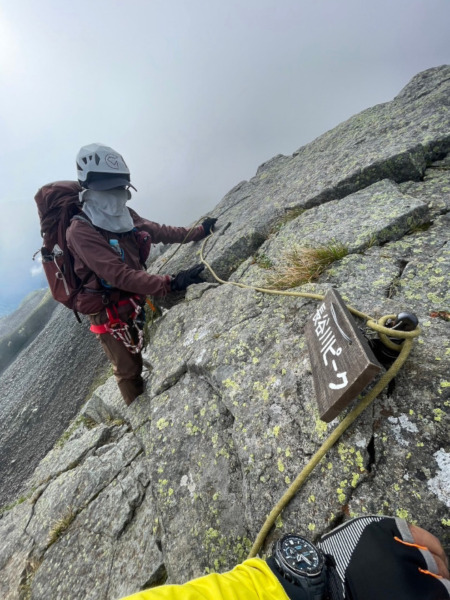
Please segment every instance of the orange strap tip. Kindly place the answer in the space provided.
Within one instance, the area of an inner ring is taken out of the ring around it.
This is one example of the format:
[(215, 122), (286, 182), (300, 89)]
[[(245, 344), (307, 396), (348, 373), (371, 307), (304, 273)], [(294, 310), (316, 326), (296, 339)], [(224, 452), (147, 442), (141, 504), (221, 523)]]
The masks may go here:
[(409, 543), (401, 539), (396, 536), (394, 536), (394, 538), (397, 542), (402, 543), (402, 544), (407, 546), (416, 548), (422, 550), (429, 550), (426, 546), (422, 546), (417, 544), (411, 543)]
[(418, 568), (419, 572), (424, 573), (422, 574), (430, 575), (438, 579), (443, 579), (443, 576), (439, 575), (424, 569)]
[(146, 297), (146, 302), (149, 307), (150, 307), (152, 311), (156, 313), (157, 311), (155, 307), (151, 301), (147, 298)]

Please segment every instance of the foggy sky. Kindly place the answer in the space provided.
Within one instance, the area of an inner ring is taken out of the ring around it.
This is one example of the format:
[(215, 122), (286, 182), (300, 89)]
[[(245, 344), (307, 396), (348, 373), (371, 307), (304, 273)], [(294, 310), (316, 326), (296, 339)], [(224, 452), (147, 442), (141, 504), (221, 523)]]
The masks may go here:
[(0, 208), (0, 315), (13, 309), (28, 291), (45, 285), (45, 278), (30, 275), (34, 265), (31, 256), (40, 246), (39, 223), (33, 198), (39, 186), (51, 181), (76, 178), (75, 156), (82, 145), (100, 141), (123, 154), (138, 190), (129, 204), (150, 220), (173, 225), (188, 225), (209, 212), (235, 184), (254, 175), (258, 166), (278, 153), (289, 154), (361, 110), (392, 99), (418, 71), (450, 62), (450, 0), (321, 0), (314, 2), (303, 0), (82, 0), (66, 4), (53, 0), (4, 0), (0, 5)]

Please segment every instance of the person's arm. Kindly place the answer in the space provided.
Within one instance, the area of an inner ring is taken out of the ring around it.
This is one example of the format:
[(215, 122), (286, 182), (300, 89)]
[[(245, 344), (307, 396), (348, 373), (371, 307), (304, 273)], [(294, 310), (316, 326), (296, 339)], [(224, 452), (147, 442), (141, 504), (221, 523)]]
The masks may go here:
[(141, 295), (163, 296), (171, 291), (171, 277), (167, 275), (150, 275), (146, 271), (131, 268), (117, 253), (113, 251), (106, 240), (96, 229), (80, 220), (74, 220), (66, 232), (69, 251), (101, 279), (106, 281), (115, 288), (128, 292)]
[(136, 227), (149, 233), (153, 243), (187, 243), (193, 241), (199, 241), (205, 237), (205, 231), (202, 225), (199, 225), (193, 228), (166, 226), (150, 221), (137, 214), (133, 209), (129, 208), (133, 221)]
[(191, 581), (181, 585), (166, 585), (136, 593), (121, 600), (288, 600), (282, 587), (264, 560), (256, 558), (248, 560), (236, 567), (232, 570), (223, 574), (211, 574)]
[[(325, 555), (328, 572), (328, 587), (323, 600), (450, 600), (450, 588), (448, 560), (438, 539), (425, 530), (408, 524), (403, 519), (380, 516), (366, 516), (348, 521), (320, 539), (317, 544)], [(288, 594), (267, 562), (257, 558), (248, 560), (227, 573), (209, 575), (181, 585), (167, 585), (136, 593), (121, 600), (310, 600), (309, 593), (290, 583)]]

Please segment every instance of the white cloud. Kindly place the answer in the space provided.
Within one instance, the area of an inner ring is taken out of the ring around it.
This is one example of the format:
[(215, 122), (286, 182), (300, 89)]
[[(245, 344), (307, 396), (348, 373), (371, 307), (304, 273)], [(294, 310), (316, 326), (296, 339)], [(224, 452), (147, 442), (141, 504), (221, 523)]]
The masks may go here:
[(38, 188), (49, 181), (75, 178), (75, 156), (80, 146), (99, 140), (124, 154), (139, 192), (133, 199), (133, 207), (151, 220), (174, 225), (188, 225), (213, 208), (230, 189), (243, 179), (251, 179), (259, 165), (279, 153), (289, 154), (364, 108), (392, 99), (419, 71), (448, 62), (448, 26), (450, 10), (449, 0), (435, 0), (433, 11), (428, 0), (383, 0), (371, 5), (357, 0), (310, 2), (303, 0), (209, 0), (169, 0), (119, 2), (80, 0), (76, 3), (45, 0), (3, 3), (0, 14), (0, 167), (2, 184), (0, 188), (0, 280), (8, 281), (9, 289), (0, 292), (9, 295), (13, 287), (19, 293), (20, 279), (37, 286), (39, 271), (30, 259), (40, 244), (39, 225), (33, 197)]
[(30, 272), (32, 277), (41, 277), (44, 273), (42, 264), (42, 260), (40, 256), (36, 256), (35, 260), (35, 264), (30, 268)]

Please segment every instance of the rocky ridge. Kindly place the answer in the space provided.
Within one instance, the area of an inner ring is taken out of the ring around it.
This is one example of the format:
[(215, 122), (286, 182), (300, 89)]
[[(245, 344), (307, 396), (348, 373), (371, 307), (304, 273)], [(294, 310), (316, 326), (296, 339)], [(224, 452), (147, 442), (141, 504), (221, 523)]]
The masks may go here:
[(48, 290), (36, 290), (28, 295), (13, 313), (0, 319), (0, 373), (12, 363), (20, 352), (38, 335), (48, 321), (57, 304), (53, 299)]
[[(189, 288), (185, 297), (154, 322), (145, 358), (148, 364), (146, 393), (127, 409), (112, 377), (96, 389), (65, 436), (39, 464), (15, 506), (3, 512), (0, 521), (0, 593), (5, 600), (32, 598), (113, 600), (163, 581), (180, 582), (213, 570), (225, 570), (244, 559), (268, 513), (339, 420), (325, 424), (318, 417), (303, 326), (318, 304), (308, 298), (268, 295), (230, 285), (218, 285), (210, 274), (206, 283)], [(377, 513), (400, 515), (433, 531), (449, 549), (450, 459), (448, 416), (450, 403), (449, 293), (450, 119), (450, 65), (419, 73), (392, 101), (363, 111), (288, 157), (277, 156), (260, 167), (254, 177), (231, 190), (210, 214), (218, 218), (216, 234), (204, 244), (194, 243), (182, 248), (167, 264), (167, 253), (157, 259), (151, 269), (173, 272), (198, 262), (201, 251), (221, 279), (264, 287), (268, 273), (294, 244), (313, 246), (338, 241), (348, 246), (348, 255), (333, 264), (316, 282), (295, 289), (323, 294), (334, 286), (350, 304), (375, 317), (411, 309), (418, 316), (423, 332), (401, 372), (330, 451), (280, 517), (264, 549), (279, 535), (292, 529), (312, 539), (353, 515)], [(40, 346), (29, 346), (26, 359), (33, 362)], [(87, 350), (72, 345), (73, 355)]]

